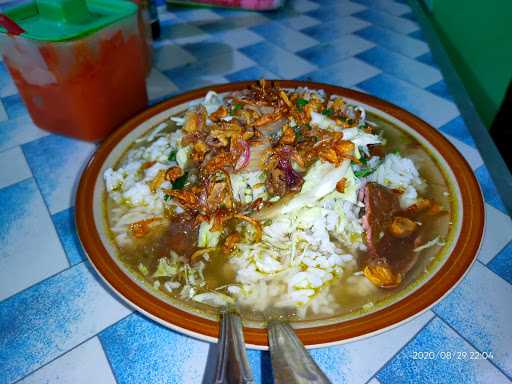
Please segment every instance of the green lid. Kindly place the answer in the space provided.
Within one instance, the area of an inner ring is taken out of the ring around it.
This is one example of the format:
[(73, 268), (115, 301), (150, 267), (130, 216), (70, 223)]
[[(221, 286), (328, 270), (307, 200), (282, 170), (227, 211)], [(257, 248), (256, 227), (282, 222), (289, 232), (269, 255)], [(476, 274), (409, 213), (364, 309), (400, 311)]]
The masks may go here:
[[(9, 9), (3, 13), (9, 17), (17, 23), (25, 32), (20, 35), (25, 38), (34, 40), (56, 42), (77, 39), (94, 32), (133, 14), (137, 11), (137, 6), (132, 2), (121, 0), (37, 0)], [(0, 32), (7, 33), (5, 29), (0, 26)]]

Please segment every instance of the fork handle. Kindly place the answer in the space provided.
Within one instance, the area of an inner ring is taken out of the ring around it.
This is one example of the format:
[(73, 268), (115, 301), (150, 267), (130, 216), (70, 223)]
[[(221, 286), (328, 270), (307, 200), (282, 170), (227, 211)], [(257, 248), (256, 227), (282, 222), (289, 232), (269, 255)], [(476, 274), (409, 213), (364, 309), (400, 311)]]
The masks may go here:
[(268, 323), (268, 335), (272, 366), (275, 384), (330, 384), (329, 380), (309, 354), (302, 343), (296, 335), (294, 331), (288, 323), (273, 320)]

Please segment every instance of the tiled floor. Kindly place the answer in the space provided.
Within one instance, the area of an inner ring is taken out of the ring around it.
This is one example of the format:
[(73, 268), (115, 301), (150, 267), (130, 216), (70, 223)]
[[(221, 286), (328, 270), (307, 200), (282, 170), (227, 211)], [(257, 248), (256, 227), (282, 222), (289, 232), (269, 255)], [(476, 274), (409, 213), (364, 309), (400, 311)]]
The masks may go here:
[[(408, 109), (441, 130), (463, 154), (478, 177), (486, 202), (486, 233), (478, 259), (460, 286), (430, 311), (390, 331), (345, 345), (314, 350), (312, 355), (334, 383), (506, 383), (512, 376), (512, 284), (512, 224), (486, 168), (424, 39), (422, 32), (406, 2), (401, 0), (289, 0), (282, 10), (266, 13), (200, 8), (177, 8), (171, 13), (160, 7), (162, 39), (155, 43), (154, 67), (148, 80), (148, 90), (152, 102), (196, 87), (222, 82), (262, 78), (300, 78), (346, 86), (376, 95)], [(126, 306), (101, 282), (84, 257), (75, 233), (73, 199), (80, 172), (96, 146), (40, 131), (32, 122), (4, 66), (0, 61), (0, 258), (0, 383), (120, 383), (199, 383), (211, 377), (211, 358), (215, 353), (214, 345), (192, 339), (160, 326)], [(265, 352), (249, 351), (249, 359), (257, 383), (271, 383), (269, 354)], [(482, 360), (483, 351), (493, 356)]]

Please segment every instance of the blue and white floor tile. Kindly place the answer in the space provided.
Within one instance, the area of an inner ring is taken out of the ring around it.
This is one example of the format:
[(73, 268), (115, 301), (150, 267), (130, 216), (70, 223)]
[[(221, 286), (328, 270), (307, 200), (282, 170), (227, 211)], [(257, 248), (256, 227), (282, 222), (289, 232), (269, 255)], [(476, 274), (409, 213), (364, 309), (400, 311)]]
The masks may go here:
[(480, 154), (476, 148), (468, 145), (452, 136), (447, 134), (446, 137), (457, 149), (462, 155), (469, 164), (472, 170), (474, 171), (483, 165), (483, 160)]
[[(210, 34), (214, 34), (218, 32), (235, 30), (241, 28), (249, 28), (269, 21), (269, 20), (264, 13), (235, 11), (226, 17), (219, 20), (196, 23), (200, 30)], [(222, 15), (224, 15), (230, 11), (222, 9), (218, 11)], [(172, 33), (169, 37), (173, 39)], [(180, 41), (182, 44), (184, 41)]]
[(240, 49), (240, 51), (264, 68), (283, 78), (295, 78), (303, 75), (315, 69), (315, 66), (295, 55), (279, 47), (267, 42), (263, 42)]
[(459, 111), (455, 105), (442, 98), (402, 80), (400, 80), (390, 75), (384, 73), (358, 84), (359, 87), (374, 95), (396, 104), (409, 111), (417, 115), (435, 127), (440, 127), (459, 115)]
[(454, 101), (453, 100), (452, 96), (445, 81), (444, 80), (440, 80), (440, 81), (426, 88), (429, 91), (450, 101)]
[(371, 24), (359, 18), (350, 16), (346, 16), (337, 20), (325, 23), (318, 24), (312, 27), (307, 28), (302, 31), (305, 34), (311, 37), (321, 43), (326, 43), (336, 39), (343, 35), (350, 34), (361, 29), (365, 28)]
[(301, 30), (317, 25), (321, 23), (318, 19), (305, 15), (295, 15), (297, 16), (293, 16), (286, 18), (288, 19), (281, 20), (282, 24), (296, 30)]
[(438, 68), (438, 66), (431, 52), (430, 51), (416, 58), (416, 60), (429, 65), (435, 68)]
[(345, 383), (350, 384), (365, 383), (431, 319), (433, 315), (429, 310), (427, 312), (408, 322), (391, 330), (375, 336), (339, 346), (311, 350), (311, 355), (333, 383)]
[(232, 51), (222, 55), (217, 55), (206, 61), (200, 62), (195, 62), (189, 65), (162, 72), (181, 89), (191, 89), (199, 87), (203, 81), (207, 85), (208, 78), (213, 76), (222, 77), (238, 71), (244, 69), (254, 66), (255, 62), (245, 55), (237, 51)]
[[(512, 283), (512, 223), (437, 66), (411, 9), (404, 0), (289, 0), (279, 11), (263, 13), (216, 8), (175, 8), (169, 13), (163, 0), (157, 0), (163, 37), (154, 44), (154, 67), (148, 79), (148, 93), (152, 103), (174, 94), (209, 84), (263, 78), (301, 78), (341, 85), (378, 96), (408, 109), (442, 131), (467, 159), (479, 180), (485, 197), (487, 226), (481, 251), (475, 264), (460, 286), (430, 311), (407, 323), (382, 334), (340, 346), (315, 350), (313, 356), (334, 382), (381, 384), (396, 383), (502, 383), (512, 378), (512, 334), (510, 330)], [(31, 121), (4, 63), (0, 61), (0, 215), (0, 370), (0, 384), (18, 381), (25, 383), (115, 383), (165, 382), (189, 384), (210, 379), (214, 346), (173, 332), (132, 311), (112, 295), (91, 269), (79, 245), (74, 224), (73, 198), (80, 171), (96, 146), (41, 131)], [(440, 352), (447, 348), (464, 352), (493, 352), (491, 360), (456, 361), (411, 359), (413, 352), (426, 351)], [(271, 383), (270, 354), (251, 350), (248, 357), (257, 383)]]
[(509, 303), (512, 296), (512, 286), (477, 261), (462, 282), (440, 303), (435, 306), (433, 310), (438, 315), (481, 352), (492, 353), (493, 357), (491, 361), (508, 375), (512, 377), (512, 332), (510, 332), (510, 320), (512, 316), (512, 308)]
[(4, 63), (0, 61), (0, 98), (13, 95), (17, 93), (17, 90), (15, 86), (14, 82), (12, 78), (9, 74), (7, 69)]
[(357, 57), (391, 75), (397, 78), (418, 86), (424, 88), (435, 83), (440, 81), (442, 77), (440, 72), (436, 69), (398, 53), (396, 53), (380, 47), (376, 47), (358, 54)]
[[(196, 26), (192, 24), (179, 23), (176, 19), (174, 19), (161, 22), (161, 36), (160, 40), (166, 42), (171, 42), (175, 44), (183, 44), (195, 42), (203, 40), (207, 38), (208, 34), (204, 31)], [(160, 41), (155, 43), (159, 45)]]
[(395, 16), (401, 16), (407, 14), (411, 12), (411, 8), (407, 5), (402, 3), (390, 0), (354, 0), (359, 3), (364, 4), (370, 7), (379, 9)]
[(332, 65), (307, 74), (301, 77), (304, 79), (346, 87), (352, 87), (356, 84), (373, 77), (382, 72), (378, 69), (356, 58), (350, 58)]
[[(68, 263), (42, 198), (33, 179), (29, 178), (4, 188), (0, 189), (0, 219), (2, 226), (0, 233), (0, 301), (68, 267)], [(0, 340), (4, 329), (0, 327)]]
[(297, 0), (290, 2), (290, 8), (295, 11), (297, 12), (304, 13), (309, 12), (313, 10), (315, 10), (321, 7), (321, 3), (320, 5), (317, 0), (317, 2), (306, 0)]
[(175, 68), (180, 67), (184, 65), (196, 62), (196, 58), (190, 53), (179, 46), (174, 44), (167, 44), (161, 46), (153, 51), (154, 66), (160, 70), (169, 70)]
[(353, 16), (359, 17), (372, 23), (379, 26), (390, 29), (390, 30), (404, 34), (411, 34), (411, 33), (419, 30), (418, 24), (402, 17), (398, 17), (390, 13), (388, 8), (384, 10), (380, 10), (373, 7), (366, 10), (356, 14)]
[[(3, 106), (3, 111), (0, 112), (3, 116), (5, 114), (10, 120), (15, 119), (26, 116), (28, 113), (27, 109), (20, 95), (16, 93), (12, 95), (1, 98)], [(6, 119), (0, 115), (0, 122)]]
[(487, 202), (503, 212), (506, 213), (506, 209), (496, 188), (487, 168), (484, 165), (475, 170), (475, 174), (481, 187), (486, 203)]
[(92, 383), (97, 384), (115, 384), (116, 382), (100, 342), (96, 336), (73, 349), (62, 356), (54, 360), (36, 371), (18, 382), (21, 384), (39, 384), (43, 383), (60, 384), (88, 384)]
[(139, 314), (133, 314), (100, 333), (100, 338), (117, 380), (118, 384), (157, 383), (163, 382), (174, 383), (201, 383), (204, 374), (209, 347), (208, 343), (196, 340), (180, 334), (159, 325)]
[(176, 6), (171, 8), (171, 11), (177, 19), (181, 22), (204, 22), (217, 21), (223, 19), (218, 14), (211, 10), (206, 8), (200, 8), (192, 9), (185, 7)]
[(443, 132), (452, 136), (472, 147), (476, 147), (474, 140), (469, 131), (462, 117), (458, 116), (449, 122), (439, 128)]
[(0, 98), (0, 122), (8, 120), (9, 118), (1, 100)]
[[(59, 274), (1, 302), (0, 307), (0, 369), (1, 373), (0, 383), (9, 383), (17, 380), (56, 358), (88, 339), (94, 336), (113, 323), (128, 315), (131, 311), (108, 291), (85, 262), (68, 269)], [(25, 266), (34, 264), (37, 259), (28, 260)], [(45, 242), (39, 242), (37, 247), (41, 248)], [(47, 250), (44, 255), (52, 255)]]
[(322, 6), (315, 10), (305, 13), (309, 16), (323, 21), (324, 22), (336, 21), (338, 19), (342, 17), (351, 15), (362, 11), (368, 8), (358, 3), (344, 0), (331, 2), (328, 6)]
[(261, 36), (266, 40), (277, 46), (281, 47), (291, 52), (296, 52), (317, 45), (318, 41), (308, 36), (307, 32), (303, 33), (287, 27), (274, 21), (253, 27), (251, 30)]
[(478, 256), (478, 258), (482, 263), (486, 264), (496, 256), (512, 239), (512, 222), (511, 217), (487, 203), (485, 203), (485, 218), (486, 226), (482, 246)]
[(314, 47), (298, 52), (297, 54), (304, 59), (316, 65), (320, 68), (331, 65), (342, 60), (349, 58), (359, 53), (374, 47), (374, 44), (366, 40), (352, 34), (349, 34), (332, 41), (318, 45)]
[(231, 82), (260, 79), (264, 78), (267, 79), (275, 79), (280, 78), (273, 73), (262, 68), (257, 66), (253, 66), (230, 74), (225, 77)]
[(72, 206), (81, 172), (90, 157), (96, 148), (94, 144), (81, 141), (74, 139), (56, 135), (50, 135), (23, 145), (22, 147), (26, 158), (50, 212), (54, 213)]
[(390, 50), (394, 52), (402, 54), (411, 58), (415, 58), (429, 51), (428, 45), (426, 43), (410, 37), (378, 26), (373, 25), (357, 32), (355, 34), (367, 40), (371, 41), (377, 45)]
[(0, 168), (2, 171), (0, 174), (0, 189), (27, 178), (32, 175), (24, 156), (19, 146), (12, 149), (0, 152)]
[(148, 95), (149, 100), (153, 100), (160, 99), (163, 97), (170, 96), (178, 91), (178, 87), (170, 80), (158, 70), (154, 67), (151, 71), (149, 76), (146, 81), (146, 84)]
[(41, 137), (47, 136), (49, 133), (37, 127), (28, 116), (26, 116), (16, 119), (10, 119), (6, 121), (0, 122), (0, 150), (3, 150), (35, 140)]
[(494, 272), (505, 280), (510, 284), (512, 284), (512, 240), (486, 265)]
[(214, 35), (210, 35), (210, 37), (204, 41), (208, 42), (212, 42), (223, 43), (232, 48), (232, 49), (236, 49), (255, 44), (264, 40), (260, 35), (256, 33), (249, 29), (238, 28), (240, 29), (225, 31), (215, 33)]
[[(509, 383), (507, 377), (488, 361), (481, 359), (471, 359), (471, 357), (476, 356), (478, 352), (452, 329), (438, 318), (434, 318), (411, 342), (378, 373), (377, 377), (382, 384), (408, 383), (413, 384), (419, 383), (432, 384), (451, 384), (455, 383), (474, 384), (486, 384), (490, 383), (497, 384)], [(455, 354), (455, 357), (447, 358), (447, 353)]]
[(68, 262), (72, 266), (85, 260), (86, 258), (81, 246), (77, 233), (75, 223), (75, 209), (72, 207), (59, 212), (52, 215), (52, 220), (63, 248), (67, 256)]

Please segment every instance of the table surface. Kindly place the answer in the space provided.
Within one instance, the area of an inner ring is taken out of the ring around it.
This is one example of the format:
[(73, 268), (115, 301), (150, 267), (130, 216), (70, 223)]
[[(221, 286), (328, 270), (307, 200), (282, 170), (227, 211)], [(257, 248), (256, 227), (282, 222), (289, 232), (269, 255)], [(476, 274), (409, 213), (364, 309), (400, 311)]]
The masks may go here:
[[(147, 83), (152, 102), (190, 89), (209, 84), (265, 77), (308, 79), (349, 87), (378, 96), (412, 111), (445, 134), (467, 159), (479, 180), (485, 199), (487, 225), (483, 245), (477, 260), (461, 284), (432, 309), (401, 326), (376, 336), (338, 346), (312, 350), (313, 357), (334, 383), (507, 383), (512, 375), (512, 223), (429, 48), (415, 15), (405, 2), (388, 0), (317, 1), (298, 0), (287, 2), (286, 7), (274, 13), (258, 13), (208, 8), (176, 9), (171, 13), (159, 6), (163, 38), (155, 44), (154, 67)], [(0, 64), (0, 383), (205, 383), (211, 376), (215, 346), (166, 329), (129, 308), (101, 283), (81, 251), (74, 227), (74, 196), (80, 173), (96, 145), (44, 132), (34, 125), (2, 62)], [(248, 355), (257, 383), (272, 383), (269, 353), (250, 350)]]

